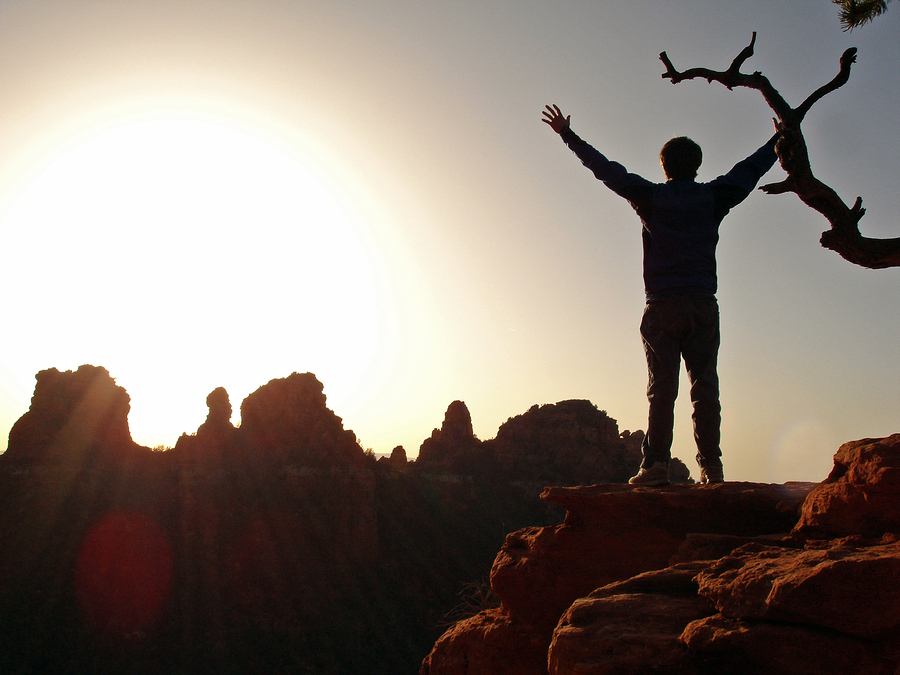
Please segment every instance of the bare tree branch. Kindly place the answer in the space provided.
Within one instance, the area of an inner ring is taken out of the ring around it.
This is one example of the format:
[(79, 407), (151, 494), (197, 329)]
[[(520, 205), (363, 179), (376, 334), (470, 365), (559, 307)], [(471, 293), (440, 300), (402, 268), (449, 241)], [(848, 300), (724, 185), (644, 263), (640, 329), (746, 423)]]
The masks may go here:
[(750, 44), (740, 52), (726, 71), (715, 71), (704, 68), (694, 68), (681, 72), (676, 69), (664, 51), (659, 56), (667, 70), (661, 76), (675, 84), (689, 79), (702, 78), (710, 82), (718, 82), (731, 90), (735, 87), (745, 87), (759, 91), (775, 114), (778, 127), (782, 134), (776, 146), (779, 162), (788, 175), (782, 182), (761, 186), (761, 190), (769, 194), (793, 192), (806, 204), (820, 213), (830, 222), (832, 228), (821, 235), (820, 242), (822, 246), (836, 252), (849, 262), (872, 269), (879, 269), (900, 266), (900, 238), (876, 239), (864, 237), (859, 230), (859, 222), (866, 210), (862, 208), (862, 200), (859, 196), (852, 207), (848, 207), (834, 190), (817, 179), (812, 173), (801, 123), (812, 105), (826, 95), (846, 84), (849, 78), (851, 66), (856, 60), (857, 48), (850, 48), (841, 56), (839, 72), (830, 82), (817, 89), (798, 108), (792, 108), (760, 72), (749, 74), (741, 73), (740, 69), (746, 60), (753, 55), (756, 38), (754, 31)]
[(839, 72), (832, 81), (821, 87), (811, 94), (797, 109), (798, 114), (802, 120), (812, 105), (825, 95), (844, 85), (849, 80), (851, 65), (856, 62), (857, 54), (857, 49), (853, 47), (846, 50), (842, 55), (840, 59), (840, 68)]

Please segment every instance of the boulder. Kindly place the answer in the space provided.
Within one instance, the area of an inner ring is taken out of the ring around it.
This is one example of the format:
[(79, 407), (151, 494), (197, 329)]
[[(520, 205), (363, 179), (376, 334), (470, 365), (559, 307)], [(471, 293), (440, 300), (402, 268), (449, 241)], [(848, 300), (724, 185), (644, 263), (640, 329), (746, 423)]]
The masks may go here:
[(575, 672), (586, 675), (636, 675), (650, 672), (679, 673), (693, 672), (688, 653), (678, 639), (688, 623), (708, 616), (715, 611), (710, 601), (698, 594), (694, 578), (703, 563), (691, 563), (639, 575), (626, 581), (608, 585), (575, 602), (565, 613), (556, 629), (549, 649), (548, 666), (550, 675), (558, 675)]
[(498, 609), (489, 609), (457, 623), (444, 634), (424, 661), (420, 670), (420, 675), (471, 675), (475, 673), (490, 673), (494, 675), (546, 675), (546, 660), (547, 648), (545, 636), (514, 620)]
[(822, 538), (839, 537), (857, 534), (869, 537), (877, 537), (886, 532), (900, 532), (900, 433), (881, 439), (864, 439), (843, 444), (834, 457), (834, 467), (827, 479), (815, 489), (804, 504), (796, 533), (807, 537), (814, 536)]
[(900, 627), (900, 545), (896, 536), (891, 535), (874, 545), (858, 538), (810, 543), (803, 549), (788, 549), (749, 543), (710, 565), (697, 576), (699, 593), (710, 600), (724, 617), (733, 619), (798, 624), (870, 640), (878, 640), (896, 633)]

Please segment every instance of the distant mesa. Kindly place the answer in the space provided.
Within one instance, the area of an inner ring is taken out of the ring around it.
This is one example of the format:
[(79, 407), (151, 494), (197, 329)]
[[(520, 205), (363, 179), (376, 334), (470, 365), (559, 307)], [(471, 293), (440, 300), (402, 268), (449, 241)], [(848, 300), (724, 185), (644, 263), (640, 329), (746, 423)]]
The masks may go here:
[(275, 466), (296, 464), (310, 466), (339, 465), (348, 466), (365, 462), (365, 455), (352, 431), (343, 429), (342, 419), (328, 409), (322, 383), (311, 373), (294, 373), (285, 378), (273, 379), (249, 395), (241, 405), (241, 427), (235, 428), (231, 422), (232, 408), (226, 391), (220, 386), (207, 397), (209, 412), (206, 420), (193, 435), (183, 434), (171, 452), (178, 461), (206, 464), (223, 462), (227, 465), (239, 465), (250, 462)]
[[(450, 404), (441, 426), (423, 442), (420, 458), (410, 461), (401, 445), (380, 461), (362, 449), (356, 437), (328, 407), (322, 383), (311, 373), (295, 373), (263, 384), (240, 403), (240, 425), (232, 421), (237, 405), (222, 386), (208, 392), (206, 420), (164, 452), (135, 444), (128, 429), (129, 397), (104, 368), (86, 365), (74, 371), (40, 371), (31, 405), (12, 430), (8, 451), (0, 456), (0, 527), (5, 543), (0, 549), (0, 671), (70, 672), (92, 672), (104, 654), (114, 654), (108, 672), (283, 672), (286, 663), (295, 671), (333, 673), (413, 672), (434, 643), (449, 612), (460, 606), (460, 582), (483, 579), (507, 530), (559, 522), (562, 509), (541, 500), (533, 483), (519, 484), (500, 472), (492, 445), (475, 437), (470, 412), (461, 400)], [(185, 664), (184, 638), (202, 665)]]

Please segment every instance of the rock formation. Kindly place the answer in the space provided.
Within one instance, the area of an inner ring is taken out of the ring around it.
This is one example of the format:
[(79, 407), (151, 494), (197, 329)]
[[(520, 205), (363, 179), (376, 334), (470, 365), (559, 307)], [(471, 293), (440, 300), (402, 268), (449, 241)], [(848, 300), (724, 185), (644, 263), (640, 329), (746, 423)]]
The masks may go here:
[(233, 411), (227, 391), (222, 387), (217, 387), (207, 397), (208, 414), (206, 421), (198, 428), (197, 437), (207, 437), (211, 440), (222, 437), (227, 437), (233, 435), (234, 425), (230, 422)]
[(688, 563), (638, 575), (622, 582), (612, 583), (593, 592), (585, 598), (576, 600), (566, 612), (566, 623), (553, 635), (552, 669), (556, 672), (576, 672), (587, 663), (597, 662), (597, 667), (588, 666), (584, 672), (593, 673), (599, 672), (634, 673), (655, 670), (662, 673), (685, 672), (687, 656), (678, 641), (678, 636), (689, 622), (714, 612), (708, 600), (698, 595), (693, 578), (701, 567), (700, 563)]
[[(585, 400), (536, 407), (504, 424), (494, 440), (478, 440), (464, 402), (454, 402), (413, 463), (400, 447), (382, 462), (368, 455), (327, 405), (322, 384), (309, 372), (271, 381), (244, 399), (240, 428), (231, 423), (231, 404), (224, 388), (209, 393), (207, 420), (167, 453), (135, 445), (128, 429), (129, 396), (102, 367), (82, 366), (76, 372), (41, 371), (30, 408), (14, 426), (0, 471), (0, 672), (93, 670), (103, 661), (103, 672), (280, 672), (285, 668), (327, 674), (408, 672), (433, 643), (421, 673), (539, 675), (666, 672), (672, 675), (898, 672), (900, 652), (900, 435), (847, 443), (836, 453), (834, 471), (820, 484), (633, 487), (620, 483), (636, 469), (641, 433), (618, 432), (616, 422)], [(451, 613), (460, 584), (476, 583), (489, 569), (497, 605), (484, 598)], [(433, 628), (445, 616), (465, 616), (440, 637)], [(541, 501), (529, 497), (542, 480), (547, 485)], [(562, 525), (552, 508), (567, 512)]]
[[(691, 532), (726, 534), (738, 539), (776, 532), (788, 532), (797, 520), (797, 506), (813, 486), (809, 485), (790, 487), (729, 483), (711, 489), (681, 486), (651, 489), (620, 485), (546, 489), (542, 497), (567, 509), (566, 521), (560, 526), (526, 529), (508, 535), (491, 571), (491, 586), (502, 602), (490, 632), (493, 644), (491, 667), (510, 668), (507, 641), (518, 644), (525, 640), (534, 646), (530, 652), (534, 660), (525, 663), (522, 656), (515, 660), (522, 673), (546, 673), (547, 651), (560, 616), (576, 601), (599, 587), (645, 572), (666, 567)], [(465, 660), (473, 647), (483, 654), (485, 648), (477, 639), (483, 628), (473, 631), (462, 621), (441, 638), (421, 669), (430, 675), (462, 672), (445, 666), (446, 662)], [(488, 618), (483, 616), (472, 620), (478, 626), (485, 626)], [(468, 670), (469, 675), (492, 672), (489, 668), (482, 671)]]
[(835, 456), (835, 471), (821, 484), (764, 485), (737, 483), (695, 487), (639, 488), (608, 486), (546, 490), (544, 498), (564, 505), (568, 513), (563, 526), (526, 529), (509, 535), (492, 568), (491, 584), (502, 603), (500, 609), (483, 612), (450, 628), (424, 662), (420, 673), (431, 675), (509, 673), (553, 675), (576, 672), (588, 675), (664, 672), (670, 675), (840, 673), (895, 673), (900, 665), (900, 520), (900, 434), (883, 439), (868, 439), (843, 445)]
[(294, 373), (285, 378), (274, 379), (259, 388), (244, 399), (241, 406), (242, 424), (236, 429), (231, 422), (232, 409), (226, 389), (219, 387), (207, 396), (209, 412), (206, 420), (194, 434), (181, 436), (171, 454), (174, 461), (205, 466), (246, 470), (249, 465), (273, 468), (290, 466), (322, 469), (340, 467), (347, 469), (364, 463), (364, 453), (352, 431), (343, 429), (342, 419), (327, 407), (323, 384), (311, 373)]
[(523, 414), (510, 419), (499, 428), (496, 438), (487, 442), (504, 472), (520, 481), (527, 480), (541, 482), (545, 485), (587, 485), (624, 482), (637, 471), (640, 464), (640, 444), (643, 436), (640, 432), (619, 434), (617, 423), (588, 400), (570, 400), (540, 406), (536, 405)]
[(239, 460), (240, 434), (231, 421), (233, 411), (227, 391), (222, 387), (218, 387), (209, 394), (206, 400), (209, 412), (206, 420), (193, 435), (182, 434), (172, 451), (172, 455), (183, 462), (187, 461), (211, 467), (223, 467), (227, 461), (235, 462)]
[(364, 453), (352, 431), (343, 429), (342, 419), (328, 409), (322, 383), (311, 373), (294, 373), (285, 378), (274, 379), (245, 398), (241, 405), (241, 438), (253, 458), (269, 462), (324, 465), (339, 464), (343, 465), (358, 464), (363, 461)]
[(624, 482), (637, 471), (640, 461), (640, 446), (643, 436), (642, 432), (619, 432), (617, 423), (588, 400), (569, 400), (553, 404), (535, 405), (525, 413), (511, 418), (500, 427), (495, 438), (483, 442), (475, 437), (469, 411), (463, 401), (455, 401), (448, 406), (442, 426), (421, 444), (415, 466), (421, 471), (459, 475), (494, 475), (497, 479), (536, 486), (535, 496), (547, 485), (574, 485)]
[(61, 461), (76, 462), (107, 460), (142, 448), (132, 441), (128, 424), (130, 397), (124, 389), (117, 385), (105, 368), (82, 364), (76, 371), (60, 371), (55, 368), (40, 371), (36, 376), (36, 385), (29, 410), (17, 421), (10, 431), (8, 447), (5, 456), (6, 461), (19, 461), (29, 463), (57, 462)]
[(475, 436), (470, 413), (464, 402), (456, 400), (448, 406), (441, 428), (434, 429), (430, 437), (422, 442), (416, 462), (418, 467), (426, 471), (465, 475), (486, 470), (486, 460), (490, 460), (481, 441)]
[(389, 464), (394, 470), (401, 471), (406, 469), (408, 464), (407, 454), (404, 447), (401, 445), (394, 448), (388, 460)]
[(691, 476), (690, 470), (683, 461), (676, 457), (672, 457), (669, 462), (668, 468), (669, 474), (669, 479), (672, 484), (692, 484), (695, 482)]
[(898, 434), (882, 439), (865, 439), (843, 444), (834, 457), (834, 467), (830, 475), (811, 497), (805, 507), (797, 529), (806, 536), (830, 537), (857, 535), (877, 537), (884, 532), (900, 532), (900, 501), (897, 496), (900, 489), (900, 455), (897, 451)]
[(364, 452), (353, 434), (327, 406), (323, 386), (312, 374), (295, 374), (264, 384), (242, 402), (242, 425), (235, 427), (228, 393), (221, 387), (209, 393), (207, 418), (194, 433), (181, 435), (173, 449), (159, 453), (133, 443), (128, 430), (129, 396), (102, 367), (84, 366), (74, 372), (42, 371), (30, 409), (17, 423), (0, 460), (0, 672), (174, 672), (197, 673), (250, 672), (384, 673), (413, 672), (439, 635), (448, 615), (473, 606), (471, 599), (460, 600), (460, 588), (483, 585), (495, 553), (509, 529), (560, 522), (561, 510), (501, 475), (484, 443), (474, 436), (470, 414), (462, 402), (451, 403), (441, 427), (424, 442), (424, 460), (408, 462), (401, 446), (381, 462)]

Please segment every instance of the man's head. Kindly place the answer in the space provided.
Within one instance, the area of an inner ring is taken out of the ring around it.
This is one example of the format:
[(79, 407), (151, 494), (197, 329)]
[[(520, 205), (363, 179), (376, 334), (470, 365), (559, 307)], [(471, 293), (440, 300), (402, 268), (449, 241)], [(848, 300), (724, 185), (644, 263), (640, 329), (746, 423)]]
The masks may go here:
[(667, 179), (671, 180), (678, 179), (692, 179), (696, 177), (698, 169), (702, 161), (702, 152), (700, 147), (690, 138), (682, 136), (674, 138), (665, 143), (660, 153), (660, 161)]

